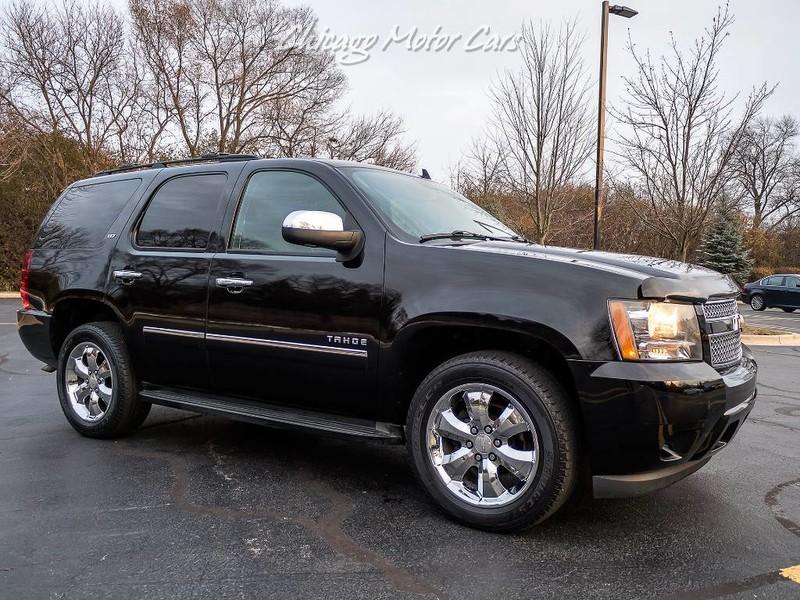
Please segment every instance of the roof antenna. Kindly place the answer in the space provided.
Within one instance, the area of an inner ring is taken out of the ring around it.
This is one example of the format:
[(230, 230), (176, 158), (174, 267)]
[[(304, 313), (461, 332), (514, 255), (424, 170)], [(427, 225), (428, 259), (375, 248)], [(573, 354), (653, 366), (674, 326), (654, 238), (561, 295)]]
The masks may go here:
[(423, 167), (421, 177), (424, 179), (431, 180), (431, 178), (429, 173), (426, 168), (425, 170)]

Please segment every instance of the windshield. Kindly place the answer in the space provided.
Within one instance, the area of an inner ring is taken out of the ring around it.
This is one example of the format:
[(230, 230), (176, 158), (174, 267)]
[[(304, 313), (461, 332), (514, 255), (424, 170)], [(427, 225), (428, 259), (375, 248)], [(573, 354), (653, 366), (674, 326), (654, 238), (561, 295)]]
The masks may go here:
[(498, 237), (511, 237), (517, 234), (497, 219), (462, 196), (437, 183), (415, 176), (369, 168), (349, 168), (341, 170), (367, 197), (392, 226), (417, 240), (425, 235), (458, 231)]

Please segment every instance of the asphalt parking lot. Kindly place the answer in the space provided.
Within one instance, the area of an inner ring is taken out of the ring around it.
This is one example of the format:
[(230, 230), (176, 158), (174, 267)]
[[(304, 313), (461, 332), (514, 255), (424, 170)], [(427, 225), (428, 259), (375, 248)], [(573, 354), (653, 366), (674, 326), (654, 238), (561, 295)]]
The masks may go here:
[(759, 326), (785, 330), (794, 333), (800, 334), (800, 310), (790, 313), (785, 312), (781, 309), (774, 308), (770, 308), (763, 311), (753, 311), (749, 305), (740, 303), (739, 308), (742, 315), (746, 323)]
[(130, 438), (109, 443), (81, 438), (64, 421), (55, 393), (54, 375), (43, 373), (21, 344), (13, 324), (17, 300), (0, 301), (0, 598), (328, 598), (655, 598), (799, 598), (800, 586), (778, 572), (800, 561), (800, 348), (762, 347), (754, 349), (761, 367), (759, 402), (733, 443), (699, 472), (668, 489), (642, 498), (590, 502), (522, 535), (496, 535), (474, 531), (448, 521), (424, 495), (414, 481), (401, 448), (295, 434), (160, 408), (153, 410), (143, 429)]

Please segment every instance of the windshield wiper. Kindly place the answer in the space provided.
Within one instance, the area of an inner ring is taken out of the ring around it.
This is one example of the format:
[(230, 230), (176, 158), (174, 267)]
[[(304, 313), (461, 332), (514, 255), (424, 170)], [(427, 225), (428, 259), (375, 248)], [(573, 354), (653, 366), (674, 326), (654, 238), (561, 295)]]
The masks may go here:
[(433, 233), (420, 236), (419, 242), (422, 243), (433, 240), (444, 239), (451, 239), (455, 240), (466, 239), (473, 239), (499, 241), (504, 241), (513, 240), (513, 237), (499, 237), (478, 233), (460, 230), (456, 230), (448, 233)]

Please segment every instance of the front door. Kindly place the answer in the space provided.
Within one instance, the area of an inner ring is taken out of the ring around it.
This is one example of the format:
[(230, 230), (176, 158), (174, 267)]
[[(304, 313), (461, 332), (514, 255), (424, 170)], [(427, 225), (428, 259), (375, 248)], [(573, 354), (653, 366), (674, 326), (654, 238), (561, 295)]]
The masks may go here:
[(800, 308), (800, 277), (792, 276), (787, 276), (785, 279), (785, 288), (783, 292), (783, 296), (782, 305), (787, 307), (796, 308)]
[(783, 305), (784, 298), (783, 297), (785, 289), (784, 285), (785, 277), (781, 276), (769, 276), (764, 282), (764, 288), (767, 304), (767, 306), (772, 307)]
[(208, 373), (204, 342), (208, 278), (216, 234), (225, 212), (224, 200), (233, 182), (228, 181), (230, 173), (205, 171), (169, 176), (166, 170), (149, 191), (144, 208), (132, 216), (127, 235), (121, 235), (111, 260), (108, 294), (122, 313), (127, 329), (129, 343), (140, 377), (146, 382), (201, 388), (208, 385)]
[(361, 228), (345, 205), (349, 188), (336, 178), (325, 182), (306, 171), (282, 169), (253, 171), (245, 180), (238, 209), (229, 214), (230, 233), (225, 252), (215, 254), (211, 264), (207, 343), (214, 388), (220, 393), (247, 397), (256, 400), (340, 414), (357, 414), (365, 418), (373, 417), (378, 354), (379, 323), (383, 276), (383, 237), (365, 231), (365, 249), (360, 259), (347, 263), (337, 262), (335, 251), (290, 244), (282, 239), (281, 227), (286, 215), (297, 210), (327, 211), (341, 215), (347, 229)]

